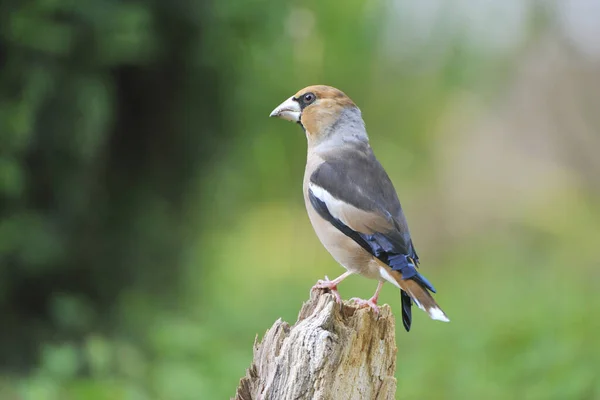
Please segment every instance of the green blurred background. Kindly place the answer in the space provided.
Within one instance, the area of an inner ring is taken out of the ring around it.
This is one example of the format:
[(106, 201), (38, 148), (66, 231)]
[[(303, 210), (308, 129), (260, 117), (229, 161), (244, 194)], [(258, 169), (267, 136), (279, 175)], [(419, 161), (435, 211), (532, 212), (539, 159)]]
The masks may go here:
[[(340, 87), (361, 107), (375, 152), (398, 189), (422, 263), (422, 272), (438, 289), (437, 299), (453, 321), (449, 324), (436, 323), (417, 310), (410, 335), (398, 325), (398, 399), (600, 399), (600, 256), (600, 67), (600, 0), (542, 1), (349, 0), (344, 2), (317, 1), (213, 0), (0, 0), (0, 400), (108, 399), (147, 400), (225, 399), (232, 396), (252, 357), (252, 344), (279, 316), (292, 323), (315, 280), (344, 272), (319, 244), (306, 217), (301, 192), (306, 144), (300, 127), (266, 117), (275, 106), (304, 86), (319, 83)], [(371, 295), (377, 283), (353, 276), (339, 287), (343, 298)], [(399, 292), (386, 284), (380, 300), (400, 312)]]

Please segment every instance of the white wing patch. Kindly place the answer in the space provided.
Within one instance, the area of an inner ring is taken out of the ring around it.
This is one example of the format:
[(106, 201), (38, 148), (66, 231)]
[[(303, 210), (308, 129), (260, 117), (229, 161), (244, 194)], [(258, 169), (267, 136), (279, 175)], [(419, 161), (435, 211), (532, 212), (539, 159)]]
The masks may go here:
[(346, 224), (341, 211), (344, 207), (348, 207), (349, 205), (341, 200), (337, 199), (331, 195), (328, 191), (321, 187), (311, 182), (309, 184), (309, 190), (311, 190), (314, 196), (325, 203), (330, 214), (335, 218)]

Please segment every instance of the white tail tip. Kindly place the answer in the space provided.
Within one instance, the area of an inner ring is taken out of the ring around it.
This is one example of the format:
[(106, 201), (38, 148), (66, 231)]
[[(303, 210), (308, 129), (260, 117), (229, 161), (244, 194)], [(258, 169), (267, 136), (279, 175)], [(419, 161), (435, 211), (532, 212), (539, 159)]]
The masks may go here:
[(450, 322), (449, 318), (446, 316), (442, 310), (436, 307), (435, 307), (428, 309), (428, 313), (432, 319), (441, 321), (446, 322)]

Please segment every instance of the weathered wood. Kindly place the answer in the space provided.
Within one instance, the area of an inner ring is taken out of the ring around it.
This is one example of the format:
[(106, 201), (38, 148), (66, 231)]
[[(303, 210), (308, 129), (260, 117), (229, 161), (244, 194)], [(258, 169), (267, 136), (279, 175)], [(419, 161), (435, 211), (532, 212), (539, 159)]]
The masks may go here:
[(368, 308), (358, 309), (346, 301), (341, 308), (332, 295), (319, 290), (311, 292), (311, 297), (302, 307), (296, 323), (292, 326), (280, 319), (267, 331), (260, 343), (255, 340), (253, 361), (244, 378), (240, 381), (235, 400), (338, 400), (363, 400), (367, 399), (394, 400), (396, 391), (395, 366), (396, 355), (395, 324), (389, 305), (382, 306), (378, 317)]

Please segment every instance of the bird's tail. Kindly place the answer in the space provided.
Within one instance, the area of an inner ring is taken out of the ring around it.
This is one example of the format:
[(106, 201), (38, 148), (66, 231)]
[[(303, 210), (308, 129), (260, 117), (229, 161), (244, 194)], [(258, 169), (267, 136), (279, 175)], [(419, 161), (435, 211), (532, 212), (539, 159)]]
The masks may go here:
[[(403, 291), (406, 292), (419, 308), (425, 311), (432, 319), (447, 322), (451, 321), (449, 319), (434, 299), (427, 288), (420, 282), (411, 278), (404, 280), (396, 276), (401, 274), (394, 274), (398, 283)], [(405, 300), (404, 295), (402, 299), (403, 303), (403, 315), (404, 313), (405, 306), (404, 304)]]
[(404, 279), (401, 272), (393, 269), (382, 262), (380, 262), (382, 269), (382, 276), (391, 283), (401, 289), (402, 313), (404, 327), (408, 331), (410, 330), (412, 317), (411, 312), (412, 301), (421, 309), (428, 313), (432, 319), (447, 322), (451, 321), (446, 315), (429, 292), (436, 292), (432, 285), (421, 275), (417, 272), (413, 270), (413, 274), (409, 279)]

